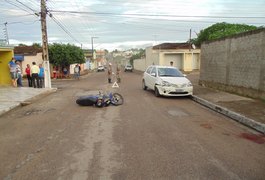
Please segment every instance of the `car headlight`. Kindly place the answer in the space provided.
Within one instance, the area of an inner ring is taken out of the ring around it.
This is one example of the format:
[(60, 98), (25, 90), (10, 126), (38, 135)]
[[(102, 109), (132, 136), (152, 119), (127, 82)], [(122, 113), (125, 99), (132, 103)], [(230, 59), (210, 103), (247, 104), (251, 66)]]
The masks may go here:
[(191, 84), (190, 82), (186, 84), (186, 87), (192, 87), (192, 82)]
[(162, 86), (171, 86), (174, 85), (166, 81), (162, 81)]

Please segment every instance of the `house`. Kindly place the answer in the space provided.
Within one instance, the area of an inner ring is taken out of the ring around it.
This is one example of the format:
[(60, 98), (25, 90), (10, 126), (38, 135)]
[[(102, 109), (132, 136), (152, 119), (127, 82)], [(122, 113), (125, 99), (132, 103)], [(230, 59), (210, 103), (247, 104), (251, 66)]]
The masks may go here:
[(36, 62), (36, 65), (42, 64), (43, 63), (42, 54), (42, 48), (40, 48), (32, 46), (18, 46), (14, 48), (14, 52), (15, 56), (14, 56), (16, 60), (20, 60), (21, 61), (21, 65), (23, 74), (25, 74), (26, 65), (29, 64), (31, 66), (32, 66), (32, 62)]
[(12, 85), (11, 84), (11, 79), (9, 71), (8, 64), (11, 59), (14, 55), (13, 48), (14, 50), (13, 46), (10, 46), (5, 43), (5, 41), (0, 41), (0, 86)]
[(146, 48), (146, 55), (145, 59), (138, 60), (134, 61), (134, 68), (140, 70), (145, 70), (148, 66), (153, 64), (158, 65), (165, 65), (169, 66), (171, 61), (173, 62), (173, 66), (174, 66), (183, 71), (187, 72), (200, 69), (200, 49), (193, 47), (193, 49), (189, 43), (164, 43), (155, 46), (149, 47)]
[[(93, 54), (91, 49), (83, 49), (84, 54), (86, 59), (86, 62), (84, 68), (87, 69), (94, 69), (100, 65), (105, 65), (106, 63), (106, 54), (105, 50), (93, 50), (94, 52)], [(94, 56), (94, 57), (91, 56), (95, 55)]]
[(94, 69), (94, 65), (92, 61), (93, 58), (92, 57), (93, 54), (91, 49), (82, 49), (84, 53), (85, 58), (85, 62), (86, 61), (84, 65), (84, 69)]
[(107, 64), (106, 57), (106, 51), (104, 50), (96, 50), (96, 56), (97, 66), (101, 65), (105, 66)]

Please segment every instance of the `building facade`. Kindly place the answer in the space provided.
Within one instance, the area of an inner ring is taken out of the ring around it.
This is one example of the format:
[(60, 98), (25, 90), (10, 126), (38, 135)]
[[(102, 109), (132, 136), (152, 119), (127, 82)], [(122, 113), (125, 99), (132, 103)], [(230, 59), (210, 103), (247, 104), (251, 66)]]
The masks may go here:
[(9, 46), (3, 43), (0, 43), (0, 86), (11, 86), (11, 79), (9, 71), (8, 64), (14, 55), (13, 49), (15, 49), (11, 46)]
[(145, 59), (142, 59), (134, 61), (134, 68), (138, 70), (145, 70), (148, 66), (153, 65), (151, 64), (158, 65), (169, 66), (172, 61), (174, 66), (183, 71), (187, 72), (200, 69), (200, 49), (196, 49), (192, 48), (191, 47), (189, 43), (164, 43), (162, 44), (146, 48), (146, 55)]

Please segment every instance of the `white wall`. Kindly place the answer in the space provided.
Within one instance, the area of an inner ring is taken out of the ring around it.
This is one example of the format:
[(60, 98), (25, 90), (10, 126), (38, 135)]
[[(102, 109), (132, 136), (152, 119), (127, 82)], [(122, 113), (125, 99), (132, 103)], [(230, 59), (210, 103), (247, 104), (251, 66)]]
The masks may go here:
[(145, 60), (147, 59), (137, 59), (133, 61), (133, 66), (135, 70), (144, 71), (145, 71), (146, 67), (145, 69), (145, 62), (146, 64)]
[(22, 61), (22, 71), (23, 75), (27, 74), (25, 72), (26, 66), (28, 63), (31, 67), (32, 66), (32, 62), (36, 62), (36, 65), (43, 64), (42, 55), (42, 53), (37, 53), (37, 55), (35, 56), (24, 56), (24, 61)]
[(147, 47), (146, 50), (146, 59), (145, 68), (146, 68), (151, 65), (153, 64), (158, 65), (160, 64), (159, 59), (159, 51), (151, 49), (154, 47)]

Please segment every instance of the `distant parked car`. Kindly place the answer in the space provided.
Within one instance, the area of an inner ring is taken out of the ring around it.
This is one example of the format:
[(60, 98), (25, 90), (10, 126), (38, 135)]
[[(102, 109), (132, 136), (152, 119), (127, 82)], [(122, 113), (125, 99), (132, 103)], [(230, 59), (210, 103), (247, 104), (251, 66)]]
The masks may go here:
[(102, 71), (106, 71), (105, 70), (104, 66), (100, 65), (101, 66), (98, 66), (97, 70), (98, 72)]
[(188, 96), (193, 94), (193, 86), (192, 84), (177, 68), (169, 66), (161, 66), (153, 65), (148, 67), (144, 73), (142, 81), (142, 87), (145, 91), (148, 88), (155, 91), (155, 96)]
[(132, 72), (133, 70), (133, 69), (132, 65), (126, 65), (124, 70), (125, 72), (128, 71)]

